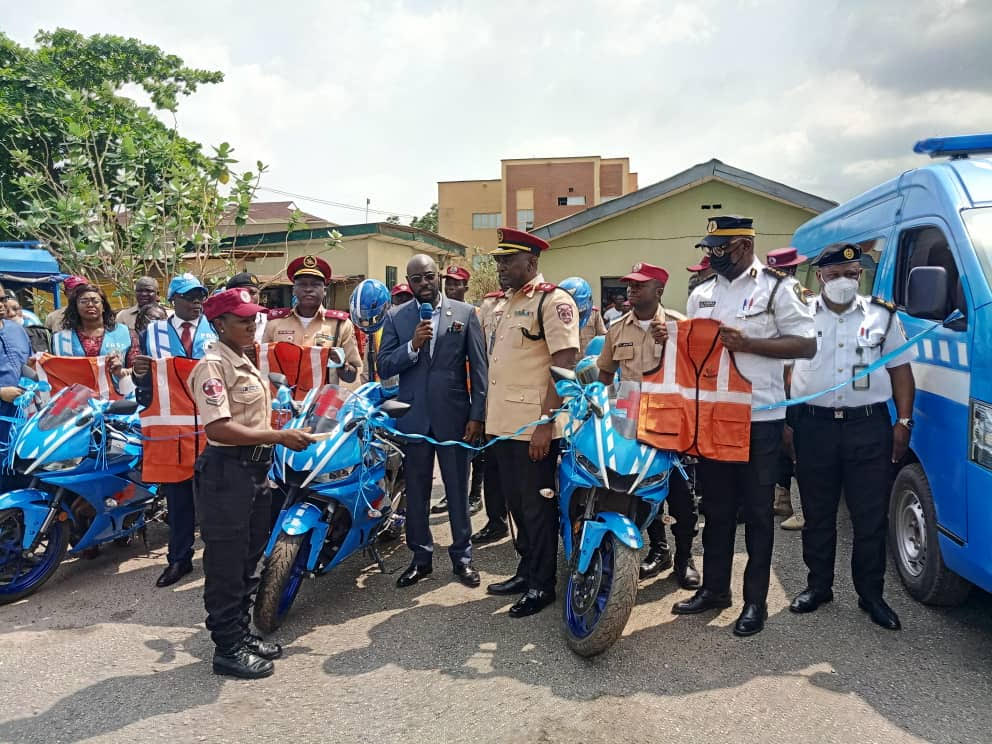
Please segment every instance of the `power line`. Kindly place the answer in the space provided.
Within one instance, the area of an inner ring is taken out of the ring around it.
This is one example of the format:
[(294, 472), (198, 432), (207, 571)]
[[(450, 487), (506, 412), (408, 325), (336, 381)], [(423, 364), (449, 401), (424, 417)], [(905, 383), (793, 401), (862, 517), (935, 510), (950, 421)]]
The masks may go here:
[(267, 187), (259, 187), (258, 191), (265, 191), (306, 201), (339, 208), (388, 216), (406, 217), (413, 219), (419, 219), (420, 215), (411, 214), (393, 211), (375, 209), (365, 205), (360, 206), (337, 202), (295, 193), (275, 188)]

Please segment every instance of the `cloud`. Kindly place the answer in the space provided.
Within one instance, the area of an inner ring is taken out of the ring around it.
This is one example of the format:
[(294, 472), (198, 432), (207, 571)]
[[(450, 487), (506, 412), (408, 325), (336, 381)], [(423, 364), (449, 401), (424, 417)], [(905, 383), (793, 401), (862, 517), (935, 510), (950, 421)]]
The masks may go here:
[[(37, 29), (61, 25), (88, 33), (116, 33), (137, 37), (179, 54), (191, 65), (224, 70), (224, 84), (204, 87), (180, 105), (178, 120), (182, 133), (207, 144), (229, 141), (246, 165), (261, 159), (272, 166), (264, 184), (334, 201), (406, 213), (422, 213), (436, 199), (436, 180), (498, 177), (500, 158), (580, 155), (629, 156), (644, 186), (711, 157), (829, 198), (844, 199), (922, 161), (910, 152), (914, 141), (930, 135), (982, 131), (992, 119), (992, 65), (984, 64), (992, 7), (986, 0), (841, 0), (831, 3), (753, 0), (736, 4), (671, 0), (502, 0), (498, 3), (416, 0), (358, 0), (348, 3), (173, 0), (163, 5), (132, 0), (41, 0), (29, 6), (0, 10), (0, 27), (25, 44)], [(339, 222), (364, 220), (364, 213), (300, 202), (305, 209)]]

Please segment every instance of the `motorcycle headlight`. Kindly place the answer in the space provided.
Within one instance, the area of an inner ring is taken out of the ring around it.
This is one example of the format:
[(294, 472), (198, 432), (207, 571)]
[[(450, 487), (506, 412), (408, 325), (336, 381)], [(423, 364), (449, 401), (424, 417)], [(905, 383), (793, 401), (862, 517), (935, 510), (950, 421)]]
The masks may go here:
[(598, 477), (600, 473), (600, 468), (587, 457), (577, 450), (575, 452), (576, 459), (579, 464), (591, 474)]
[(645, 488), (660, 484), (666, 480), (669, 476), (670, 472), (664, 472), (645, 478), (640, 484), (639, 488)]
[(346, 479), (354, 470), (356, 466), (322, 473), (314, 478), (311, 482), (324, 484)]
[(38, 468), (39, 471), (50, 472), (56, 472), (74, 469), (81, 463), (83, 459), (82, 457), (81, 457), (47, 463)]

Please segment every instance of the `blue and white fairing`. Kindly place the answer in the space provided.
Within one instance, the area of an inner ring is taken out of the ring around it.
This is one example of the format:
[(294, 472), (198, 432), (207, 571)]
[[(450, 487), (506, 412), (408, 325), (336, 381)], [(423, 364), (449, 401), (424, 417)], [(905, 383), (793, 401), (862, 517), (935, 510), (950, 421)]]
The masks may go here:
[(603, 532), (609, 530), (630, 547), (638, 549), (643, 546), (641, 532), (655, 517), (668, 492), (670, 473), (677, 460), (673, 454), (639, 443), (636, 439), (640, 392), (639, 383), (625, 382), (607, 387), (597, 381), (584, 388), (574, 380), (561, 380), (556, 385), (559, 394), (567, 403), (569, 417), (565, 429), (565, 443), (559, 475), (559, 497), (562, 516), (562, 535), (566, 557), (570, 557), (573, 549), (573, 536), (569, 518), (572, 500), (577, 490), (596, 488), (633, 496), (648, 504), (647, 516), (640, 525), (625, 515), (614, 512), (598, 512), (594, 519), (582, 524), (581, 557), (590, 556), (599, 544)]

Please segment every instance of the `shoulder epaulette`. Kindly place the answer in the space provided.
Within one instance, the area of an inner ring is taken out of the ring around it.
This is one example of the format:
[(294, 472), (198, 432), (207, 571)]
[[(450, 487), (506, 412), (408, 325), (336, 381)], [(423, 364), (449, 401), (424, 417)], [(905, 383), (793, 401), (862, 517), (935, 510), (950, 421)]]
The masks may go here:
[(870, 300), (871, 303), (881, 306), (893, 313), (896, 311), (896, 307), (893, 303), (876, 296), (872, 296)]
[(790, 275), (783, 271), (770, 267), (763, 267), (763, 271), (769, 275), (777, 278), (778, 279), (783, 279), (790, 278)]
[(484, 298), (501, 298), (505, 297), (505, 291), (494, 291), (484, 295)]
[(558, 285), (551, 283), (546, 282), (540, 284), (535, 287), (536, 291), (547, 293), (551, 292), (558, 288)]
[(325, 319), (350, 320), (350, 314), (346, 311), (338, 310), (334, 309), (330, 309), (325, 311), (324, 315)]
[(272, 308), (267, 311), (267, 316), (269, 320), (285, 318), (289, 316), (292, 312), (292, 308)]

